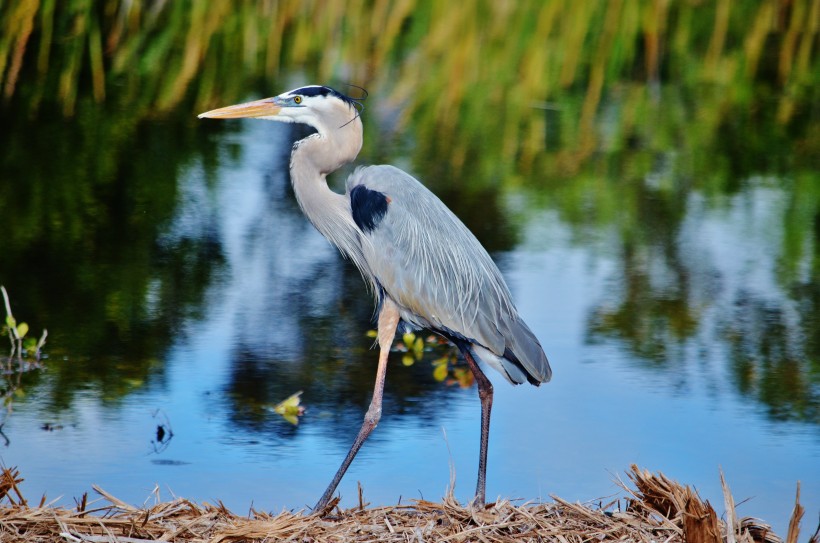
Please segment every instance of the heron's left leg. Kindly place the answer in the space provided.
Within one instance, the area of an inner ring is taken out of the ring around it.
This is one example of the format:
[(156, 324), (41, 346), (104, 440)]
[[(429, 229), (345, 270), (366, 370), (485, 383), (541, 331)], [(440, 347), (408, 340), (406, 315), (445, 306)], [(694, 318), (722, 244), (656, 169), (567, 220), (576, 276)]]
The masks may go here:
[(476, 494), (473, 504), (479, 506), (483, 506), (485, 502), (486, 472), (487, 456), (489, 433), (490, 417), (493, 399), (493, 387), (491, 382), (482, 371), (474, 359), (466, 345), (459, 345), (460, 349), (466, 360), (474, 376), (477, 383), (479, 396), (481, 405), (481, 426), (480, 451)]
[(385, 298), (379, 313), (378, 322), (378, 339), (380, 352), (375, 386), (372, 399), (360, 430), (346, 457), (331, 482), (313, 510), (320, 513), (325, 509), (342, 478), (362, 445), (375, 428), (381, 418), (383, 393), (388, 357), (400, 317), (398, 308), (392, 300)]

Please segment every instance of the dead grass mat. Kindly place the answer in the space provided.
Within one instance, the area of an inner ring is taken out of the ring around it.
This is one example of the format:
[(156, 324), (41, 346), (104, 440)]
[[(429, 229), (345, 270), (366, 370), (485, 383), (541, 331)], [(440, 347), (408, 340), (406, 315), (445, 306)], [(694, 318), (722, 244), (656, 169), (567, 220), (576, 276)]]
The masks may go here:
[[(626, 494), (609, 503), (587, 504), (571, 503), (556, 497), (549, 503), (515, 505), (507, 501), (499, 501), (481, 509), (473, 509), (448, 496), (440, 503), (421, 500), (405, 505), (371, 508), (364, 505), (343, 511), (334, 505), (323, 515), (287, 511), (274, 515), (254, 511), (248, 516), (235, 515), (222, 505), (197, 504), (181, 498), (151, 506), (134, 507), (95, 487), (101, 498), (89, 503), (85, 495), (73, 509), (41, 502), (35, 506), (28, 503), (19, 490), (20, 474), (14, 469), (4, 469), (0, 477), (0, 540), (4, 543), (72, 542), (115, 543), (139, 543), (147, 541), (226, 543), (240, 541), (349, 542), (369, 541), (398, 542), (483, 542), (555, 541), (560, 543), (618, 541), (665, 543), (681, 542), (776, 543), (785, 541), (773, 533), (768, 525), (757, 519), (737, 518), (732, 496), (722, 476), (725, 513), (720, 519), (710, 503), (701, 499), (694, 490), (670, 480), (660, 473), (652, 474), (633, 465), (627, 474), (632, 485), (620, 483)], [(797, 498), (785, 543), (797, 543), (803, 509), (799, 502), (799, 484)], [(820, 543), (817, 531), (806, 541)]]

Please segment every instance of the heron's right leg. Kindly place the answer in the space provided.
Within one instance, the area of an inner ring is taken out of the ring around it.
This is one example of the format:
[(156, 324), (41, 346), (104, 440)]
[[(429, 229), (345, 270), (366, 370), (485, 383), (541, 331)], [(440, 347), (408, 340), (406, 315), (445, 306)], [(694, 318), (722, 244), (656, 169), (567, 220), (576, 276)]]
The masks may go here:
[(380, 311), (378, 321), (378, 339), (380, 352), (375, 386), (372, 399), (360, 430), (348, 453), (328, 487), (312, 511), (320, 513), (324, 510), (352, 461), (361, 447), (378, 423), (381, 417), (383, 392), (388, 358), (389, 353), (400, 317), (398, 308), (392, 300), (385, 298)]
[(476, 362), (466, 344), (460, 344), (459, 347), (469, 366), (476, 380), (481, 407), (481, 423), (480, 446), (478, 473), (476, 492), (473, 504), (478, 507), (485, 505), (486, 472), (490, 419), (493, 400), (493, 386)]

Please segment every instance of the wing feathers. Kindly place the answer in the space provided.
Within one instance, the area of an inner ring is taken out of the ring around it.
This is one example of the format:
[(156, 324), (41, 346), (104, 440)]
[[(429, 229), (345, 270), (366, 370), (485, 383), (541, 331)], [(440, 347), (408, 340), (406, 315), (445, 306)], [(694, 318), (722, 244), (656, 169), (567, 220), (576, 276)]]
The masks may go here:
[(361, 203), (362, 195), (376, 192), (379, 196), (378, 222), (359, 225), (363, 236), (371, 242), (362, 244), (365, 259), (370, 271), (385, 291), (400, 307), (402, 319), (414, 325), (456, 335), (481, 348), (474, 351), (477, 356), (500, 371), (512, 382), (518, 383), (527, 380), (535, 384), (549, 380), (551, 373), (547, 359), (536, 337), (519, 316), (500, 271), (482, 245), (466, 227), (438, 198), (411, 176), (392, 166), (372, 166), (356, 170), (347, 181), (347, 191), (356, 201), (354, 211)]

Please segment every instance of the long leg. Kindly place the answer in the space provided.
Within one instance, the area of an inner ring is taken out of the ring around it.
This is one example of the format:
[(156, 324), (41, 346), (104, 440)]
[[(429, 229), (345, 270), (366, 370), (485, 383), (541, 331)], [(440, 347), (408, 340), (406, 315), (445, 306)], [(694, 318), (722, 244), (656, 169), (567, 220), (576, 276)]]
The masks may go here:
[(342, 478), (362, 445), (375, 428), (380, 420), (382, 409), (383, 388), (385, 380), (388, 356), (400, 317), (397, 306), (389, 298), (385, 298), (380, 311), (378, 321), (378, 339), (380, 351), (377, 373), (373, 396), (369, 407), (360, 430), (351, 448), (328, 487), (314, 508), (314, 512), (321, 512), (325, 509)]
[(483, 506), (485, 502), (486, 471), (490, 418), (493, 399), (493, 387), (490, 381), (482, 371), (474, 359), (468, 348), (460, 344), (460, 348), (474, 376), (478, 386), (478, 390), (481, 406), (481, 426), (480, 449), (476, 495), (473, 503), (477, 506)]

